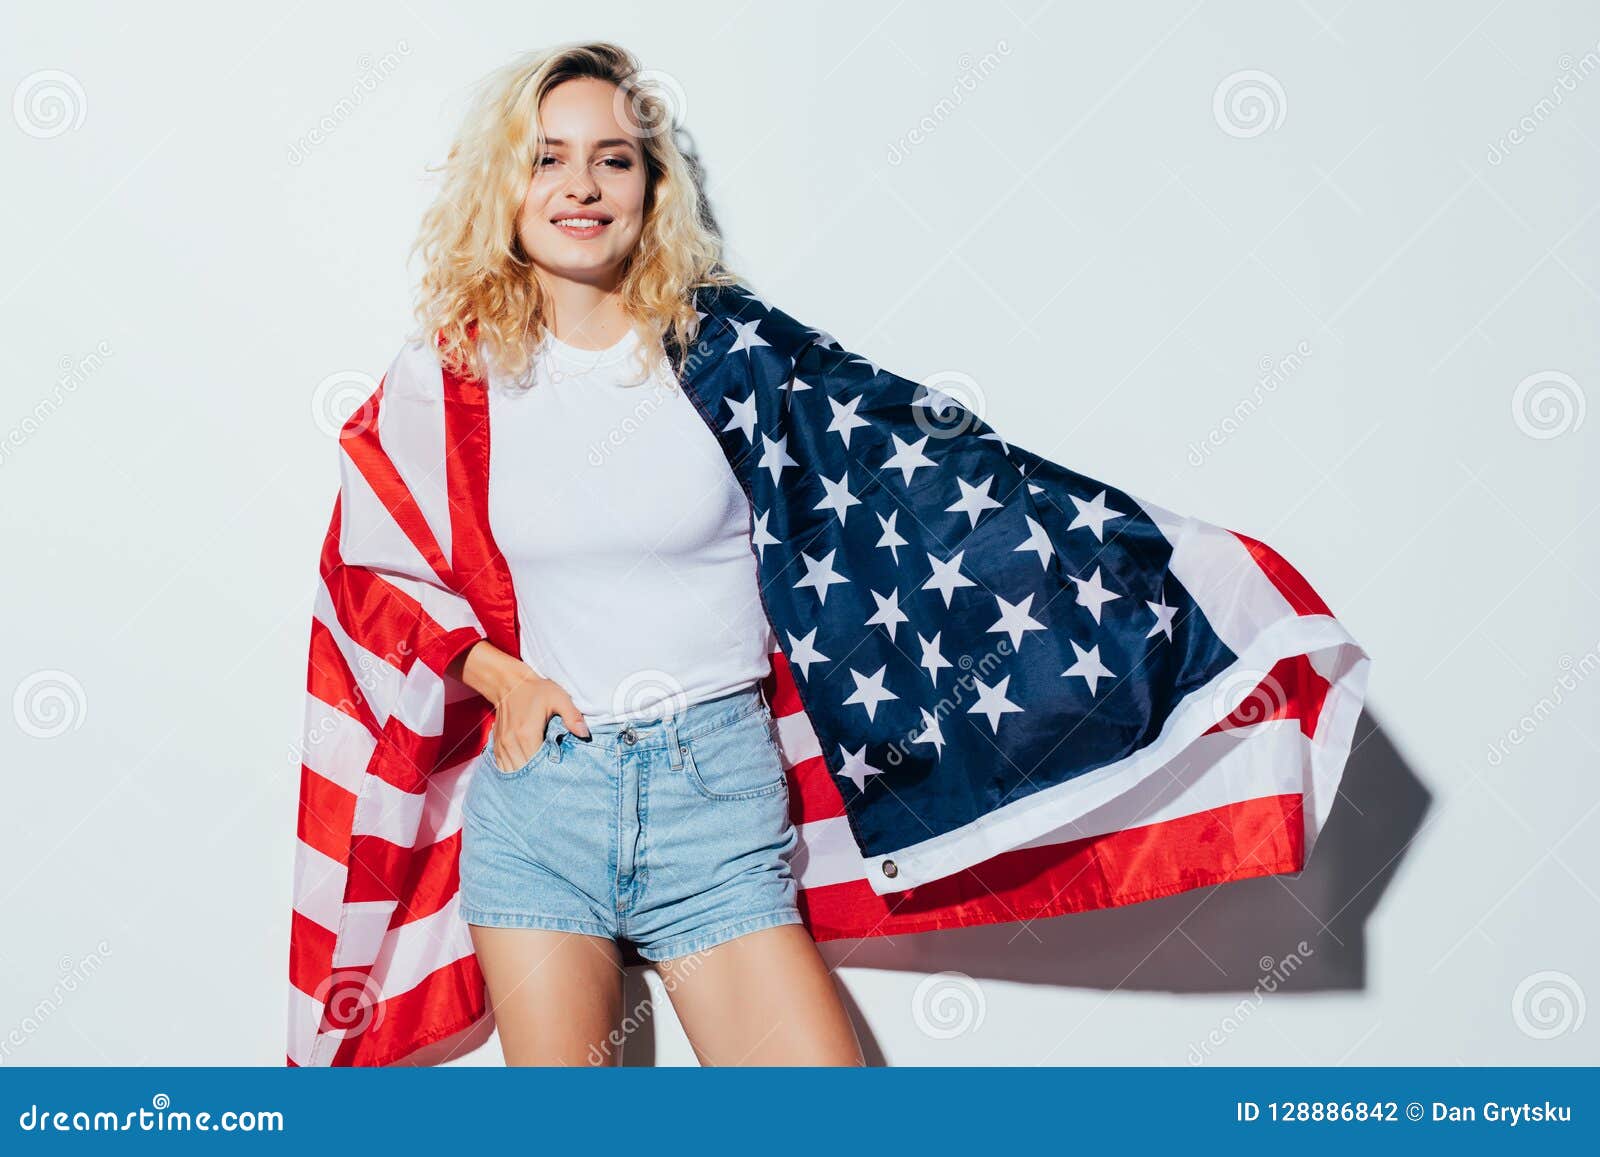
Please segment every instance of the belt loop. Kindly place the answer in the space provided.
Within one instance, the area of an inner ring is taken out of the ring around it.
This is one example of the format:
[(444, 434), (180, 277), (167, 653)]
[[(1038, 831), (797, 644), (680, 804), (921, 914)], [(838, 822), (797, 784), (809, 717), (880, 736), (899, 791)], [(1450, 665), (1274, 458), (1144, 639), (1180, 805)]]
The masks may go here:
[(683, 751), (678, 732), (679, 721), (676, 711), (667, 713), (664, 719), (671, 768), (675, 771), (680, 770), (683, 765)]

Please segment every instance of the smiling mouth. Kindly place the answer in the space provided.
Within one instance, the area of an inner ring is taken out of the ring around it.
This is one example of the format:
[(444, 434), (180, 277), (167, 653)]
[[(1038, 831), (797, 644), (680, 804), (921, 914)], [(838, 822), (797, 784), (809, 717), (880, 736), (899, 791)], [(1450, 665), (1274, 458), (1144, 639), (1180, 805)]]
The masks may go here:
[(610, 222), (601, 218), (582, 216), (572, 216), (552, 220), (552, 224), (565, 234), (578, 239), (584, 239), (598, 236)]

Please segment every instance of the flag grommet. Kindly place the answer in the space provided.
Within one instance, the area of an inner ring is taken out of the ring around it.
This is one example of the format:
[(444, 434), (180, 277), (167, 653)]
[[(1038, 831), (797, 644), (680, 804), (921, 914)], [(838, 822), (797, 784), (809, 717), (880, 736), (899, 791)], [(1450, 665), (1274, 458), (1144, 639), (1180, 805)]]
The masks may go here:
[(892, 878), (897, 876), (898, 870), (893, 860), (886, 859), (881, 866), (884, 876)]

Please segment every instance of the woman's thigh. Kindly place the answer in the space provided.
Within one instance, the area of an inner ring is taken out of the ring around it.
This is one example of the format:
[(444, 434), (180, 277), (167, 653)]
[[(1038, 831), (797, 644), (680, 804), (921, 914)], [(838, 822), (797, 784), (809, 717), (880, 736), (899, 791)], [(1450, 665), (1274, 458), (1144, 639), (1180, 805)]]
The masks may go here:
[(705, 1065), (847, 1066), (864, 1064), (858, 1039), (831, 975), (808, 931), (802, 925), (786, 924), (743, 935), (696, 953), (659, 962), (656, 966), (698, 1058)]
[(617, 1065), (622, 1037), (619, 1030), (623, 993), (623, 968), (617, 944), (607, 939), (576, 932), (468, 925), (480, 967), (484, 973), (507, 1065)]

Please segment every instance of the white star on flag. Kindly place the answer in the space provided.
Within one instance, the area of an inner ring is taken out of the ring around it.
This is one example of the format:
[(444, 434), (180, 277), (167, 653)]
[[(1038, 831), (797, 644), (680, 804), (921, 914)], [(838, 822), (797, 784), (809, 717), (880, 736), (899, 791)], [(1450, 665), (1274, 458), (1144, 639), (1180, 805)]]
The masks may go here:
[(753, 391), (750, 396), (742, 401), (729, 397), (724, 400), (733, 416), (722, 429), (726, 431), (736, 429), (740, 430), (746, 438), (747, 442), (754, 442), (754, 430), (757, 420), (755, 395)]
[(891, 433), (891, 438), (896, 448), (895, 453), (882, 463), (878, 469), (898, 468), (902, 471), (904, 482), (909, 485), (915, 469), (923, 467), (933, 467), (937, 464), (931, 459), (922, 454), (922, 450), (930, 438), (926, 434), (914, 443), (907, 443), (897, 434)]
[(848, 670), (857, 685), (853, 693), (842, 702), (846, 705), (856, 704), (864, 707), (870, 720), (875, 718), (875, 710), (878, 703), (899, 698), (899, 696), (887, 690), (883, 684), (887, 665), (879, 667), (877, 671), (870, 676), (866, 676), (852, 669)]
[(970, 518), (970, 528), (975, 528), (981, 513), (985, 509), (1002, 507), (1001, 503), (990, 496), (989, 491), (994, 480), (992, 476), (976, 484), (970, 484), (963, 479), (957, 479), (961, 497), (945, 509), (950, 512), (963, 512)]
[(1106, 491), (1102, 490), (1093, 500), (1087, 502), (1074, 495), (1067, 495), (1079, 512), (1069, 526), (1069, 530), (1088, 525), (1099, 541), (1103, 541), (1103, 530), (1105, 522), (1115, 517), (1123, 517), (1125, 512), (1110, 509), (1105, 505)]
[(853, 398), (846, 404), (842, 404), (835, 398), (830, 396), (827, 400), (833, 412), (833, 417), (826, 430), (839, 434), (844, 444), (848, 448), (850, 441), (850, 434), (853, 429), (871, 425), (868, 421), (858, 416), (856, 410), (862, 400), (860, 396)]
[(787, 434), (775, 441), (762, 432), (763, 451), (756, 468), (766, 468), (771, 472), (773, 483), (778, 483), (783, 467), (799, 465), (786, 452)]
[(850, 752), (841, 745), (839, 749), (845, 765), (838, 774), (842, 777), (850, 780), (855, 786), (858, 792), (863, 790), (868, 777), (884, 774), (882, 769), (872, 765), (865, 759), (866, 745), (854, 752)]
[(745, 322), (733, 322), (737, 335), (736, 339), (727, 352), (731, 355), (742, 350), (748, 351), (760, 347), (770, 347), (769, 343), (759, 336), (757, 329), (759, 320)]
[(1013, 548), (1013, 552), (1018, 552), (1031, 550), (1037, 552), (1043, 565), (1048, 569), (1049, 561), (1055, 551), (1046, 531), (1032, 516), (1025, 514), (1025, 520), (1030, 530), (1029, 538)]
[(862, 502), (848, 491), (848, 467), (845, 472), (837, 482), (819, 474), (819, 478), (825, 490), (825, 497), (814, 506), (814, 510), (832, 510), (838, 515), (841, 525), (845, 525), (848, 506)]
[(757, 549), (759, 561), (764, 561), (764, 545), (778, 545), (780, 540), (769, 532), (766, 524), (771, 511), (754, 516), (751, 543)]
[(1069, 640), (1078, 659), (1073, 666), (1062, 672), (1062, 676), (1081, 676), (1087, 681), (1092, 697), (1097, 693), (1097, 681), (1103, 677), (1111, 677), (1115, 674), (1103, 665), (1100, 658), (1098, 644), (1086, 651), (1074, 641)]
[(933, 568), (933, 573), (920, 589), (936, 589), (943, 595), (945, 606), (949, 608), (954, 589), (961, 587), (968, 587), (977, 585), (973, 580), (961, 574), (959, 569), (965, 551), (959, 551), (947, 562), (942, 561), (929, 552), (927, 557)]
[(1009, 457), (1011, 452), (1009, 447), (1001, 435), (997, 431), (989, 430), (981, 435), (982, 438), (999, 442), (1003, 453)]
[(997, 734), (1000, 717), (1005, 713), (1020, 712), (1024, 709), (1007, 699), (1005, 693), (1011, 676), (1007, 675), (999, 680), (992, 688), (974, 677), (974, 682), (979, 689), (977, 702), (970, 708), (968, 713), (985, 714), (991, 725), (992, 732)]
[(899, 535), (895, 526), (899, 511), (895, 509), (886, 519), (883, 515), (875, 513), (883, 533), (874, 546), (889, 548), (896, 565), (898, 565), (898, 546), (908, 544), (908, 540)]
[(1101, 622), (1101, 611), (1104, 604), (1122, 596), (1107, 590), (1101, 583), (1101, 568), (1097, 566), (1094, 576), (1087, 580), (1076, 578), (1071, 579), (1077, 586), (1077, 604), (1088, 607), (1097, 624)]
[(802, 551), (801, 556), (807, 571), (807, 575), (795, 584), (794, 589), (809, 587), (816, 589), (820, 604), (825, 604), (826, 592), (830, 585), (849, 582), (848, 578), (832, 569), (832, 562), (837, 551), (832, 549), (820, 560), (814, 559), (808, 554)]
[(877, 604), (877, 609), (873, 616), (867, 619), (865, 625), (883, 625), (887, 630), (892, 642), (895, 637), (897, 623), (909, 621), (898, 605), (898, 590), (892, 590), (888, 596), (882, 595), (875, 591), (870, 592)]
[(940, 649), (940, 637), (943, 632), (936, 632), (931, 640), (925, 639), (918, 633), (918, 641), (922, 649), (922, 656), (918, 664), (927, 670), (930, 679), (936, 686), (938, 669), (952, 667), (951, 663), (945, 660)]
[(815, 648), (814, 643), (818, 628), (813, 628), (806, 636), (797, 639), (792, 633), (788, 633), (791, 649), (789, 659), (790, 665), (799, 667), (803, 676), (809, 681), (809, 668), (811, 664), (831, 661), (828, 657)]
[(935, 715), (924, 708), (919, 708), (923, 725), (923, 731), (912, 737), (910, 743), (930, 743), (934, 745), (938, 754), (942, 755), (944, 740), (938, 719)]
[(1001, 613), (1000, 619), (988, 629), (988, 633), (1003, 632), (1010, 636), (1013, 650), (1019, 648), (1024, 632), (1031, 630), (1045, 630), (1045, 625), (1032, 617), (1029, 612), (1034, 595), (1029, 593), (1023, 600), (1014, 604), (997, 595), (995, 597)]
[(950, 409), (963, 410), (967, 409), (958, 399), (934, 386), (919, 382), (922, 392), (913, 398), (912, 405), (923, 407), (931, 411), (942, 421)]
[(1145, 637), (1149, 638), (1160, 632), (1164, 633), (1168, 641), (1172, 641), (1173, 635), (1173, 618), (1177, 608), (1166, 605), (1163, 597), (1162, 601), (1158, 602), (1147, 601), (1147, 607), (1156, 614), (1157, 620)]

